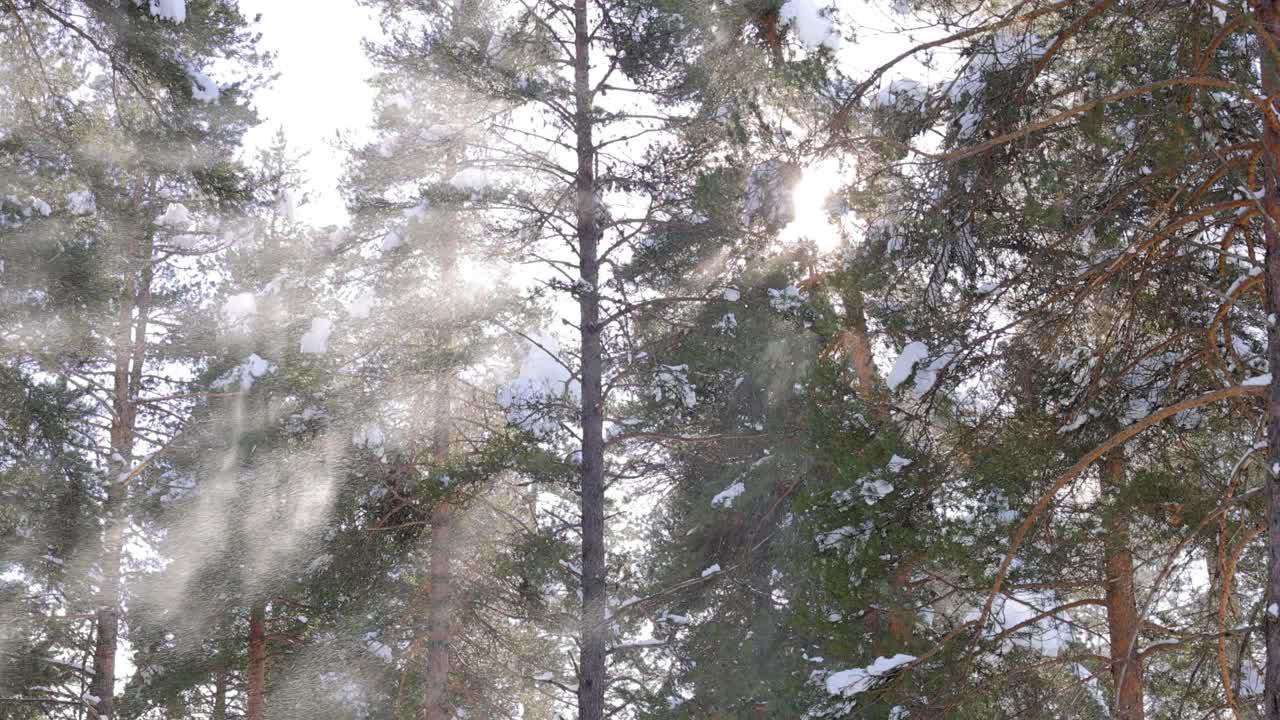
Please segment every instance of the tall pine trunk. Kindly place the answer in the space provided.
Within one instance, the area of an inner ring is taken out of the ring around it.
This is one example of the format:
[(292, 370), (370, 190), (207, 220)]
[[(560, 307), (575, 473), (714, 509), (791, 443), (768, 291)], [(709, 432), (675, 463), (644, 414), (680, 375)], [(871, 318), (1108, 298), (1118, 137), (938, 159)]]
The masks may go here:
[(602, 376), (603, 366), (598, 287), (599, 280), (598, 235), (596, 212), (595, 148), (593, 142), (593, 101), (590, 80), (590, 45), (587, 0), (574, 0), (575, 53), (574, 68), (576, 159), (576, 227), (582, 286), (580, 290), (582, 464), (581, 469), (582, 595), (581, 637), (578, 696), (580, 720), (603, 720), (606, 676), (606, 597), (604, 535), (604, 461)]
[[(94, 707), (97, 717), (105, 718), (113, 716), (115, 676), (115, 663), (118, 646), (121, 581), (121, 557), (124, 533), (124, 484), (112, 479), (108, 485), (102, 567), (102, 582), (95, 617), (93, 673), (89, 694), (95, 698)], [(118, 447), (113, 444), (113, 452), (121, 454)]]
[[(451, 705), (448, 692), (450, 667), (452, 578), (451, 571), (451, 537), (455, 516), (453, 505), (446, 498), (434, 509), (431, 518), (430, 566), (428, 580), (428, 596), (429, 606), (426, 684), (422, 715), (427, 720), (448, 720), (451, 716)], [(436, 403), (432, 444), (433, 461), (438, 468), (447, 462), (451, 443), (453, 372), (447, 367), (440, 371), (435, 394)], [(450, 239), (446, 238), (441, 267), (442, 280), (447, 283), (456, 271), (456, 251)], [(442, 348), (451, 348), (451, 337), (447, 328), (439, 343)]]
[[(1144, 670), (1138, 647), (1139, 618), (1136, 602), (1133, 558), (1130, 542), (1129, 519), (1126, 508), (1113, 504), (1104, 523), (1105, 593), (1110, 646), (1111, 672), (1115, 689), (1114, 716), (1117, 720), (1143, 720), (1145, 716), (1144, 703)], [(1127, 469), (1127, 459), (1122, 446), (1104, 458), (1102, 469), (1102, 488), (1105, 495), (1114, 493), (1124, 486)]]
[(267, 648), (265, 605), (256, 603), (250, 611), (248, 639), (248, 651), (246, 720), (263, 720), (265, 716)]
[(111, 460), (107, 479), (101, 563), (101, 581), (95, 614), (93, 666), (90, 694), (96, 698), (94, 709), (98, 717), (111, 717), (114, 713), (114, 694), (119, 636), (123, 553), (128, 515), (126, 505), (135, 440), (137, 407), (147, 349), (146, 338), (150, 300), (152, 240), (148, 237), (129, 250), (129, 263), (120, 299), (114, 343), (112, 405), (110, 428)]
[[(1280, 328), (1274, 319), (1280, 314), (1280, 179), (1280, 131), (1277, 127), (1273, 101), (1268, 103), (1267, 117), (1262, 118), (1264, 153), (1264, 189), (1265, 279), (1266, 311), (1270, 320), (1268, 324), (1268, 356), (1271, 378), (1266, 404), (1268, 449), (1267, 454), (1266, 511), (1268, 571), (1264, 599), (1268, 611), (1280, 602), (1280, 474), (1275, 471), (1280, 468)], [(1257, 27), (1263, 96), (1274, 99), (1280, 90), (1280, 68), (1270, 48), (1280, 41), (1280, 6), (1276, 0), (1256, 0), (1255, 9), (1260, 23)], [(1280, 720), (1280, 617), (1269, 611), (1263, 613), (1264, 633), (1267, 654), (1264, 691), (1264, 715), (1267, 720)]]
[(431, 521), (431, 551), (429, 581), (428, 649), (426, 675), (426, 687), (423, 714), (425, 720), (446, 720), (450, 717), (448, 687), (450, 664), (450, 616), (452, 581), (450, 568), (451, 558), (451, 536), (454, 513), (450, 503), (444, 502), (433, 511)]

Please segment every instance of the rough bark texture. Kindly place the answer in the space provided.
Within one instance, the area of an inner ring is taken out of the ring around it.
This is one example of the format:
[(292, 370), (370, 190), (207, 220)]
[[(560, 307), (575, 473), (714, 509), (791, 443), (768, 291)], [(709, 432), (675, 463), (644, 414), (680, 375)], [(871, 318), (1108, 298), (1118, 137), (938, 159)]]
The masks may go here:
[[(1144, 672), (1137, 641), (1140, 622), (1136, 602), (1133, 559), (1127, 510), (1122, 507), (1112, 507), (1104, 526), (1105, 594), (1110, 646), (1111, 672), (1115, 689), (1113, 717), (1117, 720), (1142, 720), (1145, 716), (1143, 699), (1144, 689)], [(1113, 493), (1125, 483), (1127, 461), (1123, 447), (1110, 452), (1103, 460), (1102, 481), (1104, 495)]]
[(261, 720), (265, 719), (267, 649), (265, 609), (263, 605), (255, 605), (251, 610), (250, 614), (248, 640), (248, 651), (246, 720)]
[(595, 153), (593, 138), (592, 95), (589, 76), (590, 46), (587, 0), (574, 0), (575, 45), (575, 128), (577, 157), (576, 178), (576, 219), (581, 278), (584, 284), (580, 294), (582, 414), (581, 518), (582, 526), (582, 609), (578, 699), (580, 720), (601, 720), (604, 712), (606, 645), (605, 629), (604, 464), (602, 372), (603, 364), (598, 290), (599, 277), (598, 234), (595, 217), (596, 184), (594, 171)]
[(113, 710), (113, 691), (115, 679), (115, 656), (118, 643), (118, 626), (119, 614), (116, 606), (100, 606), (96, 612), (95, 625), (96, 629), (94, 653), (94, 673), (89, 694), (98, 699), (94, 706), (96, 717), (104, 718), (111, 717)]
[[(1274, 472), (1280, 465), (1280, 329), (1273, 319), (1268, 325), (1268, 355), (1272, 376), (1267, 395), (1267, 435), (1269, 443), (1267, 454), (1266, 512), (1268, 573), (1264, 599), (1267, 609), (1280, 602), (1280, 473)], [(1271, 110), (1263, 122), (1264, 161), (1263, 166), (1264, 191), (1265, 277), (1266, 311), (1271, 319), (1280, 312), (1280, 225), (1280, 131), (1276, 126), (1275, 110)], [(1274, 98), (1280, 90), (1280, 78), (1276, 60), (1268, 46), (1280, 41), (1280, 8), (1275, 0), (1255, 0), (1255, 10), (1260, 21), (1258, 43), (1264, 96)], [(1280, 720), (1280, 619), (1265, 611), (1263, 617), (1267, 656), (1265, 672), (1264, 715), (1268, 720)]]

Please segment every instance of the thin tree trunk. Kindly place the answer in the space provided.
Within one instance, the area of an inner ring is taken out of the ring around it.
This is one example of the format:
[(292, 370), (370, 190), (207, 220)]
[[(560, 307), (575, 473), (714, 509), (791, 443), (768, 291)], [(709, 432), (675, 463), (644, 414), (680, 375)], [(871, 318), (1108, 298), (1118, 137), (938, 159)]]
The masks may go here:
[(267, 649), (266, 644), (266, 628), (265, 607), (261, 604), (255, 604), (250, 612), (248, 640), (248, 655), (247, 678), (248, 686), (246, 712), (246, 720), (264, 720), (265, 714)]
[(121, 572), (125, 518), (124, 506), (127, 487), (125, 480), (131, 459), (133, 442), (133, 406), (129, 383), (129, 372), (133, 299), (132, 281), (130, 280), (120, 312), (121, 331), (117, 333), (113, 396), (113, 408), (110, 434), (112, 455), (106, 491), (100, 590), (95, 617), (94, 673), (89, 694), (96, 698), (94, 709), (99, 717), (110, 717), (113, 713), (113, 702), (115, 679), (115, 663), (118, 645)]
[(575, 55), (574, 62), (575, 91), (576, 177), (576, 227), (582, 286), (580, 293), (582, 436), (581, 495), (582, 548), (582, 611), (578, 701), (580, 720), (602, 720), (606, 678), (606, 576), (604, 538), (604, 458), (602, 378), (603, 364), (598, 292), (599, 275), (598, 232), (595, 216), (596, 207), (595, 152), (593, 141), (593, 102), (590, 81), (590, 45), (587, 0), (574, 0)]
[[(452, 577), (451, 572), (451, 536), (455, 515), (453, 505), (445, 498), (434, 510), (431, 517), (430, 567), (428, 581), (429, 614), (426, 683), (423, 713), (425, 720), (447, 720), (451, 715), (451, 705), (448, 691), (450, 666)], [(435, 401), (436, 405), (432, 446), (434, 462), (438, 468), (447, 462), (451, 443), (453, 372), (448, 368), (441, 371), (437, 384)], [(446, 247), (441, 267), (443, 276), (448, 279), (457, 270), (453, 247)], [(441, 341), (441, 347), (449, 348), (451, 341), (447, 329)]]
[[(1266, 510), (1268, 570), (1264, 601), (1268, 610), (1280, 604), (1280, 471), (1280, 390), (1280, 327), (1274, 319), (1280, 312), (1280, 175), (1280, 132), (1277, 128), (1273, 102), (1267, 102), (1269, 116), (1262, 119), (1264, 152), (1264, 189), (1265, 279), (1266, 311), (1272, 320), (1268, 323), (1268, 359), (1272, 376), (1266, 403), (1268, 448), (1267, 453), (1268, 480), (1266, 484)], [(1255, 0), (1255, 10), (1260, 23), (1257, 27), (1263, 95), (1273, 99), (1280, 90), (1280, 70), (1269, 47), (1280, 41), (1280, 6), (1276, 0)], [(1280, 720), (1280, 617), (1269, 611), (1263, 613), (1264, 634), (1267, 653), (1264, 687), (1264, 715), (1267, 720)]]
[(454, 514), (451, 503), (443, 502), (432, 513), (429, 589), (430, 613), (428, 627), (428, 642), (426, 692), (423, 714), (426, 720), (447, 720), (450, 716), (448, 687), (450, 664), (450, 609), (452, 588), (450, 567), (451, 559), (451, 536)]
[[(95, 697), (94, 710), (98, 717), (106, 718), (114, 715), (114, 694), (119, 637), (123, 550), (128, 519), (126, 505), (136, 432), (137, 398), (140, 389), (147, 348), (146, 340), (152, 275), (150, 259), (152, 244), (149, 236), (141, 245), (141, 251), (130, 257), (130, 268), (121, 293), (114, 342), (112, 413), (109, 433), (111, 452), (106, 488), (100, 586), (95, 617), (94, 657), (90, 694)], [(133, 274), (132, 267), (144, 268), (138, 277)]]
[[(1110, 514), (1104, 524), (1105, 594), (1110, 645), (1111, 671), (1115, 689), (1115, 706), (1113, 716), (1117, 720), (1141, 720), (1145, 717), (1144, 704), (1144, 669), (1137, 644), (1139, 621), (1135, 591), (1133, 558), (1130, 543), (1129, 516), (1126, 508), (1116, 506), (1109, 509)], [(1125, 484), (1127, 460), (1122, 446), (1103, 458), (1102, 485), (1104, 494), (1114, 493)]]
[(227, 677), (227, 673), (223, 670), (218, 670), (215, 675), (215, 682), (214, 701), (212, 713), (212, 720), (226, 720)]
[[(92, 701), (97, 718), (112, 717), (115, 680), (115, 665), (118, 643), (121, 578), (121, 555), (123, 547), (123, 483), (109, 480), (106, 508), (102, 570), (102, 582), (95, 618), (95, 634), (93, 662), (94, 673), (90, 686), (90, 693), (96, 700)], [(113, 446), (113, 452), (120, 454), (120, 448)]]

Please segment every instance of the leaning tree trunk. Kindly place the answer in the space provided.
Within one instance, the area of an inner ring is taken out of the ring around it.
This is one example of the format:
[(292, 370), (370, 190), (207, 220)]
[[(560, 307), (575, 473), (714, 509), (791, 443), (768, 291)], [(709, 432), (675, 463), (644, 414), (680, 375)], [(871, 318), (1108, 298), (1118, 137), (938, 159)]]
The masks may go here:
[(263, 720), (265, 716), (267, 647), (265, 606), (261, 604), (255, 604), (250, 611), (248, 645), (246, 720)]
[[(1280, 130), (1273, 102), (1268, 102), (1266, 114), (1262, 119), (1264, 152), (1264, 229), (1266, 250), (1265, 261), (1265, 310), (1271, 320), (1268, 324), (1268, 356), (1271, 379), (1266, 401), (1267, 435), (1268, 440), (1267, 461), (1268, 473), (1265, 491), (1268, 569), (1264, 600), (1268, 612), (1263, 612), (1264, 634), (1267, 653), (1264, 690), (1264, 715), (1267, 720), (1280, 720), (1280, 613), (1271, 612), (1280, 602), (1280, 471), (1280, 400), (1280, 327), (1274, 319), (1280, 312), (1280, 176)], [(1280, 91), (1280, 67), (1272, 50), (1280, 40), (1280, 4), (1275, 0), (1255, 0), (1255, 10), (1260, 23), (1257, 27), (1263, 96), (1274, 99)]]
[(107, 478), (101, 563), (101, 581), (95, 614), (93, 670), (89, 694), (96, 699), (93, 704), (96, 716), (105, 718), (113, 716), (122, 586), (122, 560), (128, 516), (126, 502), (132, 470), (137, 414), (137, 397), (140, 390), (147, 349), (146, 338), (150, 300), (152, 242), (149, 236), (134, 252), (131, 248), (130, 267), (121, 293), (114, 344), (112, 402), (110, 433), (111, 459)]
[(574, 68), (576, 159), (576, 224), (581, 281), (579, 292), (581, 348), (581, 399), (582, 463), (581, 467), (582, 595), (581, 637), (578, 698), (580, 720), (601, 720), (603, 716), (606, 676), (606, 597), (604, 535), (604, 456), (602, 379), (603, 365), (598, 286), (599, 281), (598, 232), (595, 215), (596, 207), (595, 150), (593, 142), (592, 91), (589, 78), (590, 46), (587, 0), (574, 0), (575, 53)]
[[(1133, 557), (1130, 542), (1129, 518), (1127, 509), (1114, 503), (1104, 523), (1105, 595), (1110, 646), (1111, 672), (1115, 689), (1114, 718), (1118, 720), (1143, 720), (1144, 716), (1144, 672), (1138, 646), (1139, 619), (1136, 600)], [(1127, 469), (1127, 460), (1122, 446), (1104, 458), (1102, 468), (1102, 487), (1104, 494), (1113, 494), (1123, 487)]]

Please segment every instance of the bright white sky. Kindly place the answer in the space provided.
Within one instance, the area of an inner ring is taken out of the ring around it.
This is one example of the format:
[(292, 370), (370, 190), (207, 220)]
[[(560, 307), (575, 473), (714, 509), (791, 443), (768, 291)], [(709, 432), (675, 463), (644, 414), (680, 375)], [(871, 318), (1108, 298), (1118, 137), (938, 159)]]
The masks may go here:
[(297, 210), (301, 220), (319, 225), (344, 222), (347, 215), (336, 188), (342, 172), (343, 155), (333, 144), (337, 133), (367, 129), (371, 116), (373, 93), (366, 81), (373, 71), (361, 45), (363, 39), (379, 35), (378, 25), (370, 10), (351, 0), (240, 0), (239, 5), (246, 17), (262, 16), (256, 27), (262, 34), (262, 48), (276, 53), (274, 69), (280, 75), (270, 88), (255, 94), (254, 103), (264, 121), (245, 138), (251, 152), (269, 143), (277, 129), (283, 126), (294, 152), (306, 152), (302, 168), (307, 179), (311, 202)]
[[(262, 16), (256, 27), (262, 34), (262, 46), (276, 54), (274, 69), (280, 76), (271, 86), (255, 95), (254, 103), (264, 121), (245, 138), (249, 154), (270, 142), (277, 128), (284, 127), (294, 152), (305, 153), (301, 166), (308, 183), (310, 202), (298, 209), (300, 219), (318, 226), (344, 223), (348, 216), (336, 189), (342, 173), (343, 153), (334, 145), (338, 132), (359, 137), (370, 123), (373, 91), (366, 81), (374, 71), (362, 49), (362, 41), (381, 34), (373, 12), (352, 0), (240, 0), (239, 6), (247, 17)], [(878, 4), (864, 7), (858, 30), (859, 42), (842, 42), (840, 50), (841, 61), (850, 69), (884, 60), (892, 45), (902, 45), (905, 39), (895, 33), (898, 18)], [(806, 173), (804, 186), (797, 194), (797, 221), (787, 234), (791, 238), (805, 235), (818, 241), (820, 249), (832, 250), (836, 239), (822, 212), (823, 191), (834, 182), (833, 168), (818, 173), (816, 168)], [(815, 6), (832, 4), (846, 11), (846, 19), (852, 16), (848, 2), (818, 2)]]

